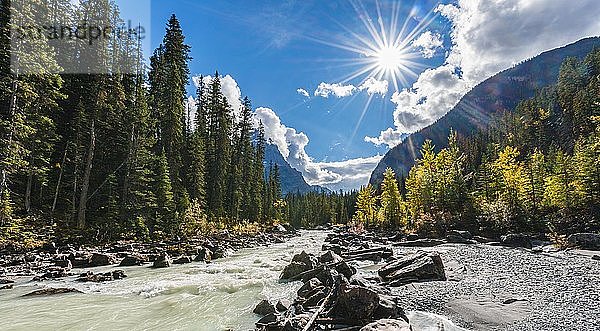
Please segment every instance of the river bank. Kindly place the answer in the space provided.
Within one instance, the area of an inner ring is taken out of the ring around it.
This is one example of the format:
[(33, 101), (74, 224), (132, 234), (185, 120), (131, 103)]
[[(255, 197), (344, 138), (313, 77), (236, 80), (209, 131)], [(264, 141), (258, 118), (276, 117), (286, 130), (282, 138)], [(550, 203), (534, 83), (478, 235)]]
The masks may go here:
[[(532, 242), (523, 235), (506, 236), (499, 242), (478, 243), (466, 232), (457, 231), (444, 239), (407, 239), (394, 236), (365, 234), (360, 235), (341, 232), (329, 234), (321, 252), (314, 254), (298, 253), (284, 270), (280, 278), (303, 284), (290, 308), (269, 313), (267, 309), (265, 315), (257, 324), (261, 330), (300, 330), (307, 327), (324, 327), (347, 330), (381, 330), (382, 325), (405, 325), (394, 330), (408, 330), (408, 321), (414, 330), (594, 330), (600, 328), (600, 264), (597, 252), (578, 249), (560, 250), (544, 242)], [(594, 237), (589, 235), (579, 235), (587, 238)]]
[[(32, 281), (54, 280), (66, 277), (78, 275), (80, 271), (90, 268), (114, 265), (125, 267), (148, 264), (153, 267), (168, 267), (174, 264), (187, 264), (193, 261), (200, 262), (207, 262), (224, 257), (240, 249), (269, 245), (275, 243), (283, 243), (289, 238), (297, 235), (297, 231), (289, 226), (278, 225), (269, 231), (254, 233), (234, 233), (225, 230), (211, 235), (180, 241), (143, 242), (129, 241), (120, 241), (96, 246), (90, 245), (46, 243), (40, 247), (31, 249), (15, 248), (9, 244), (0, 250), (0, 289), (7, 290), (12, 287), (13, 279), (18, 279), (30, 277)], [(92, 278), (87, 280), (94, 282), (114, 279)]]

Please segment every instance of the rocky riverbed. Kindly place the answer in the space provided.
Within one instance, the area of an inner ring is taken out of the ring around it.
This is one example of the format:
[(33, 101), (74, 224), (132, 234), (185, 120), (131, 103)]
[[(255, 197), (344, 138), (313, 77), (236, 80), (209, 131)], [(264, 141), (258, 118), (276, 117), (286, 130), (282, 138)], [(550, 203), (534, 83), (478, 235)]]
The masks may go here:
[[(422, 239), (391, 234), (348, 235), (344, 232), (328, 235), (323, 231), (302, 231), (299, 237), (279, 230), (253, 237), (239, 237), (228, 234), (187, 243), (162, 243), (154, 244), (120, 243), (103, 247), (50, 246), (35, 252), (3, 252), (0, 282), (0, 330), (107, 329), (147, 330), (152, 329), (249, 330), (258, 321), (275, 310), (283, 320), (301, 315), (293, 329), (303, 330), (302, 325), (311, 321), (320, 328), (357, 322), (346, 317), (364, 315), (357, 324), (346, 326), (347, 330), (360, 330), (367, 321), (379, 323), (363, 330), (381, 330), (385, 327), (400, 329), (408, 319), (413, 330), (597, 330), (600, 326), (600, 262), (597, 251), (571, 250), (559, 251), (541, 241), (518, 235), (495, 241), (457, 232), (444, 239)], [(326, 264), (349, 281), (343, 285), (340, 277), (330, 278), (327, 273), (305, 273), (307, 269), (318, 269)], [(366, 310), (354, 310), (356, 295), (366, 304), (379, 302)], [(263, 304), (261, 309), (255, 310), (262, 300), (267, 300), (273, 305)], [(585, 244), (591, 236), (580, 236)], [(278, 280), (284, 273), (289, 280)]]
[[(281, 274), (282, 280), (301, 281), (302, 286), (291, 304), (260, 302), (256, 312), (266, 316), (256, 323), (260, 330), (305, 330), (310, 329), (359, 330), (422, 330), (459, 330), (461, 326), (470, 330), (596, 330), (600, 328), (600, 262), (594, 251), (578, 250), (558, 250), (548, 243), (525, 235), (508, 235), (497, 241), (482, 238), (475, 238), (466, 232), (456, 231), (443, 240), (411, 238), (393, 235), (359, 235), (342, 232), (329, 235), (323, 247), (323, 255), (297, 254)], [(581, 244), (597, 249), (597, 235), (581, 234), (568, 241), (573, 244)], [(441, 315), (449, 317), (457, 326)]]

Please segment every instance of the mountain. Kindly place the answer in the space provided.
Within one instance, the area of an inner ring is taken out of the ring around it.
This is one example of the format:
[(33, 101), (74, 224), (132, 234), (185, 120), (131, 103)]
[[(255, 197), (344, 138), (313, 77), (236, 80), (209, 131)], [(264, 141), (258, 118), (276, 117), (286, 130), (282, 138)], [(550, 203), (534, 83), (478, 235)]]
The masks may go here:
[(545, 52), (535, 57), (497, 74), (477, 85), (460, 100), (458, 104), (445, 115), (434, 123), (409, 136), (401, 143), (393, 148), (384, 156), (371, 175), (370, 181), (371, 185), (378, 185), (382, 180), (384, 171), (390, 166), (396, 173), (406, 175), (413, 165), (416, 158), (420, 157), (420, 150), (425, 140), (431, 140), (438, 150), (447, 146), (447, 138), (452, 127), (460, 136), (468, 136), (488, 126), (490, 122), (504, 111), (514, 109), (520, 101), (533, 97), (537, 89), (556, 83), (561, 63), (568, 57), (582, 58), (596, 47), (600, 47), (600, 37), (584, 38), (572, 44)]
[(275, 144), (267, 144), (265, 151), (265, 168), (267, 172), (270, 164), (277, 164), (279, 168), (282, 192), (284, 195), (290, 193), (296, 193), (321, 192), (323, 191), (330, 192), (330, 190), (317, 185), (309, 185), (304, 179), (301, 173), (290, 165), (284, 158)]

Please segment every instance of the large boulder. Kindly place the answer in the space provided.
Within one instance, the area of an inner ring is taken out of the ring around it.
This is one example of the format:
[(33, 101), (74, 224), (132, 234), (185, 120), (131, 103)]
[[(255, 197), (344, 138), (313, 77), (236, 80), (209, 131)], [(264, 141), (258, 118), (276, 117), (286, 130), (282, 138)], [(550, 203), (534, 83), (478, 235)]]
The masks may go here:
[(137, 266), (142, 265), (146, 262), (148, 262), (148, 258), (139, 254), (132, 254), (125, 256), (121, 261), (119, 265), (119, 266), (123, 267), (132, 266)]
[(588, 233), (576, 233), (568, 236), (567, 241), (570, 245), (578, 248), (590, 250), (600, 250), (600, 234)]
[(401, 318), (407, 321), (409, 321), (405, 314), (404, 310), (398, 305), (396, 300), (393, 297), (385, 295), (379, 295), (379, 305), (375, 310), (373, 314), (373, 319), (399, 319)]
[(172, 261), (168, 254), (166, 253), (161, 253), (154, 262), (152, 267), (155, 268), (163, 268), (170, 267), (172, 263)]
[(360, 331), (412, 331), (410, 324), (403, 320), (389, 319), (382, 319), (377, 321), (376, 321), (367, 325), (360, 329)]
[(93, 253), (90, 259), (90, 261), (89, 266), (93, 267), (104, 266), (110, 265), (115, 263), (116, 262), (114, 256), (108, 254), (98, 253)]
[(173, 264), (187, 264), (192, 262), (192, 258), (189, 256), (181, 256), (173, 261)]
[(268, 300), (264, 299), (266, 300), (263, 300), (254, 308), (253, 313), (264, 316), (274, 313), (277, 311), (276, 307)]
[(379, 275), (384, 281), (389, 282), (390, 286), (397, 286), (413, 282), (441, 280), (446, 280), (444, 268), (442, 260), (437, 252), (419, 252), (402, 259), (392, 262), (382, 267), (378, 272)]
[(346, 277), (346, 279), (350, 279), (357, 272), (356, 268), (353, 267), (348, 265), (345, 261), (341, 261), (335, 265), (335, 270), (339, 273)]
[(371, 319), (379, 304), (379, 295), (374, 291), (365, 287), (343, 284), (340, 287), (336, 303), (332, 311), (332, 315), (340, 318), (361, 321), (366, 321)]
[(318, 263), (317, 259), (314, 255), (308, 254), (303, 251), (301, 253), (294, 256), (291, 263), (285, 267), (280, 277), (281, 280), (291, 279), (307, 271), (309, 271), (317, 267)]
[(212, 254), (211, 250), (205, 247), (201, 247), (199, 248), (198, 248), (196, 257), (195, 257), (194, 261), (199, 262), (206, 262), (206, 263), (210, 262), (212, 258)]
[(296, 292), (299, 297), (303, 297), (307, 298), (309, 296), (318, 288), (322, 288), (323, 286), (322, 282), (317, 278), (313, 278), (309, 280)]
[(500, 242), (502, 246), (506, 246), (516, 248), (520, 247), (525, 248), (531, 249), (533, 247), (532, 242), (533, 238), (531, 236), (524, 234), (508, 234), (501, 237), (501, 241)]
[(330, 250), (329, 250), (323, 254), (319, 257), (319, 261), (320, 263), (333, 264), (340, 262), (343, 260), (339, 255)]
[(281, 316), (276, 313), (271, 313), (261, 318), (255, 325), (256, 325), (258, 329), (263, 330), (278, 330), (282, 328), (281, 324), (280, 326), (281, 320)]
[(74, 252), (69, 255), (68, 260), (70, 260), (73, 268), (85, 268), (91, 266), (90, 264), (92, 255), (86, 252)]

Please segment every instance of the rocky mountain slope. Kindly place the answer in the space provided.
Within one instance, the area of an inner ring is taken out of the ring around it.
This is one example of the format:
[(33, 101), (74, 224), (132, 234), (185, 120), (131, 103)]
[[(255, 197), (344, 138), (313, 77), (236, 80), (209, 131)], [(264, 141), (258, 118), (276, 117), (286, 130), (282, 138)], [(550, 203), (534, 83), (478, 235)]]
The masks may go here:
[(282, 192), (284, 195), (290, 193), (297, 193), (320, 192), (322, 191), (329, 192), (329, 190), (320, 186), (314, 185), (308, 185), (302, 175), (302, 173), (292, 167), (281, 154), (277, 146), (273, 144), (267, 144), (265, 151), (265, 168), (267, 172), (270, 164), (277, 164), (279, 168)]
[(493, 119), (506, 110), (513, 110), (520, 101), (533, 97), (536, 89), (556, 83), (561, 63), (568, 57), (575, 57), (582, 58), (596, 47), (600, 47), (600, 37), (584, 38), (572, 44), (545, 52), (495, 75), (476, 86), (460, 100), (458, 104), (444, 116), (434, 123), (409, 136), (401, 143), (389, 151), (380, 162), (371, 175), (370, 183), (377, 186), (382, 180), (385, 169), (390, 167), (398, 174), (407, 174), (414, 163), (415, 159), (419, 157), (421, 147), (426, 140), (431, 140), (438, 150), (447, 146), (447, 138), (452, 128), (460, 135), (467, 136), (487, 127)]

